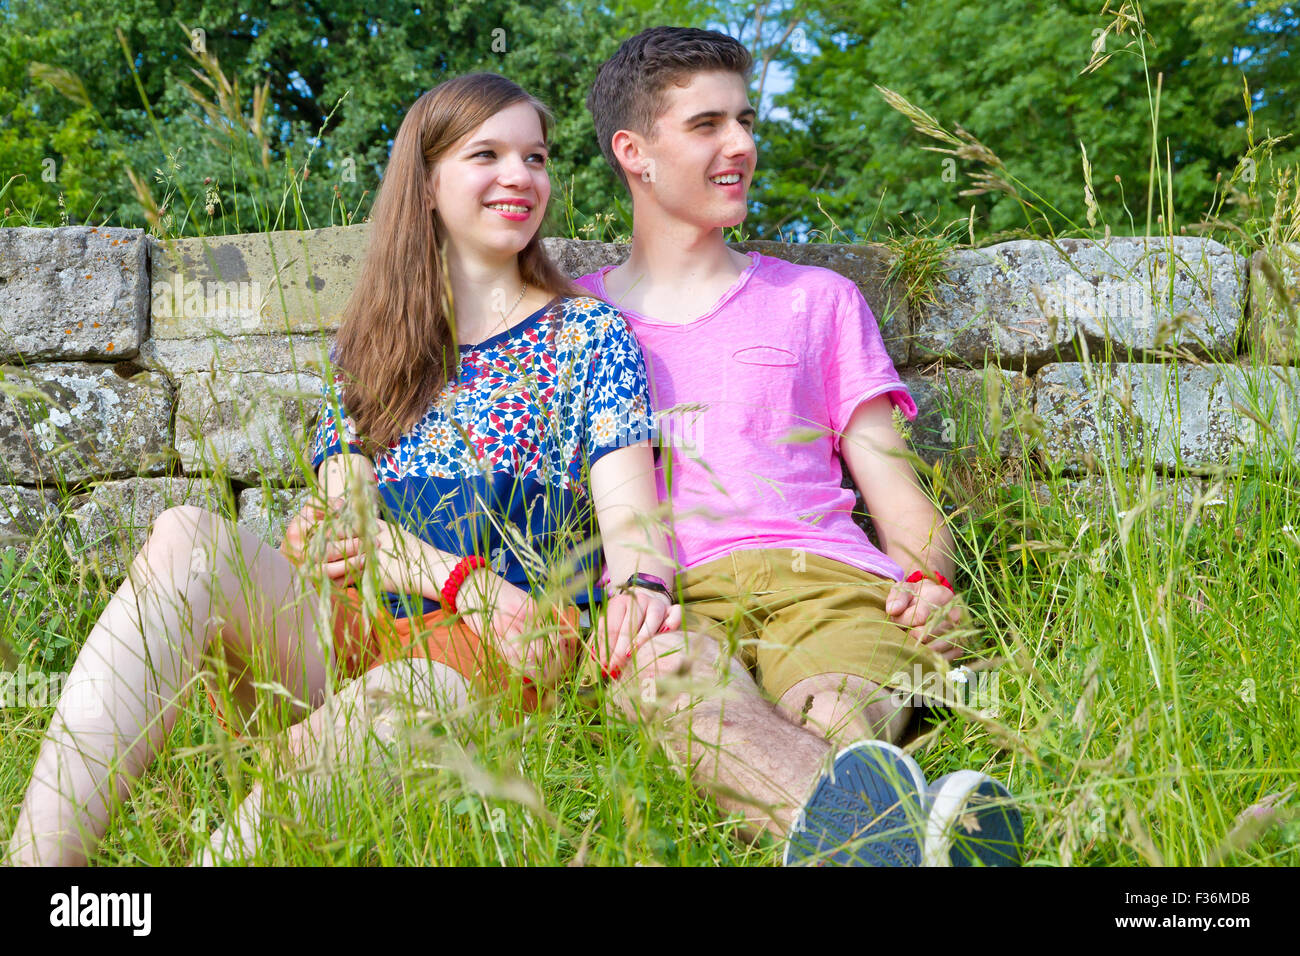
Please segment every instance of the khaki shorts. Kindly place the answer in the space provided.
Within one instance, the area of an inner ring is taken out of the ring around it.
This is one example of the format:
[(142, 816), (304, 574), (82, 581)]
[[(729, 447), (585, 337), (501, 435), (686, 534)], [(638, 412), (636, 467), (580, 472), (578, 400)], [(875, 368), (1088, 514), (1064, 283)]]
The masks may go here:
[(771, 700), (778, 700), (798, 681), (823, 674), (846, 674), (862, 677), (886, 688), (943, 687), (949, 666), (941, 657), (909, 636), (906, 629), (894, 623), (885, 610), (885, 600), (895, 581), (827, 558), (791, 549), (742, 550), (682, 573), (680, 580), (687, 630), (708, 633), (753, 672), (760, 687)]

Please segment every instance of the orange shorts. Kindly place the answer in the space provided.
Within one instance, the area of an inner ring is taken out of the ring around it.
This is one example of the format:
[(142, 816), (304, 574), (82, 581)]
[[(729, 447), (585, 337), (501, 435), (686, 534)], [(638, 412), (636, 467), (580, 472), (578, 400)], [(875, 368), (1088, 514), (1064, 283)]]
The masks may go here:
[[(484, 644), (477, 633), (458, 616), (448, 623), (448, 615), (440, 609), (429, 612), (414, 621), (409, 617), (394, 618), (384, 604), (380, 606), (370, 629), (365, 629), (360, 592), (352, 587), (343, 588), (334, 586), (331, 595), (335, 672), (340, 680), (354, 678), (389, 661), (405, 658), (422, 658), (445, 664), (464, 677), (482, 693), (491, 694), (506, 690), (510, 684), (509, 671), (492, 648)], [(580, 609), (571, 605), (554, 611), (556, 629), (561, 636), (579, 640)], [(520, 705), (525, 712), (535, 711), (538, 705), (537, 691), (530, 683), (519, 688)], [(209, 701), (221, 727), (235, 736), (240, 736), (228, 727), (213, 693), (208, 690)]]

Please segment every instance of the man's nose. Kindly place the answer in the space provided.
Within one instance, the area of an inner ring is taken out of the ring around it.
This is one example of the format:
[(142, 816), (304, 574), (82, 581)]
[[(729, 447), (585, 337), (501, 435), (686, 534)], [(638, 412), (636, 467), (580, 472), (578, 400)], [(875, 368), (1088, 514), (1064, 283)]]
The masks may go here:
[(755, 151), (755, 145), (751, 133), (739, 121), (730, 124), (728, 138), (726, 144), (726, 156), (741, 156), (750, 154)]

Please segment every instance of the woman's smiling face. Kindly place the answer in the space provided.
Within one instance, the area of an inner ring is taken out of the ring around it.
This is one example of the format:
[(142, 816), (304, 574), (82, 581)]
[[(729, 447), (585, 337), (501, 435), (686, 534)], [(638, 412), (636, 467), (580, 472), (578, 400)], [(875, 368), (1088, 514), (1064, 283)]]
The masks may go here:
[(457, 251), (491, 259), (509, 258), (523, 249), (540, 227), (552, 189), (546, 167), (548, 157), (540, 116), (530, 104), (521, 102), (499, 111), (447, 151), (434, 168), (434, 207), (440, 223)]

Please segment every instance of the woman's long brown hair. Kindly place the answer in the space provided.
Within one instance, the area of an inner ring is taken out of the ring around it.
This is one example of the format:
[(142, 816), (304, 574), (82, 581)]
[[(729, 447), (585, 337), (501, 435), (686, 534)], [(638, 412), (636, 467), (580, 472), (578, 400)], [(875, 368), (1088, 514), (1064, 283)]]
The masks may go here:
[[(399, 129), (372, 213), (370, 243), (358, 280), (347, 304), (337, 339), (335, 367), (344, 382), (342, 402), (355, 426), (366, 454), (372, 458), (415, 424), (447, 381), (458, 376), (459, 355), (448, 306), (451, 296), (441, 250), (446, 238), (432, 211), (431, 174), (437, 162), (451, 147), (496, 113), (521, 101), (537, 109), (546, 141), (553, 118), (546, 106), (507, 78), (491, 73), (474, 73), (448, 80), (423, 94), (409, 110)], [(553, 295), (584, 295), (545, 255), (539, 229), (518, 256), (522, 280)]]

